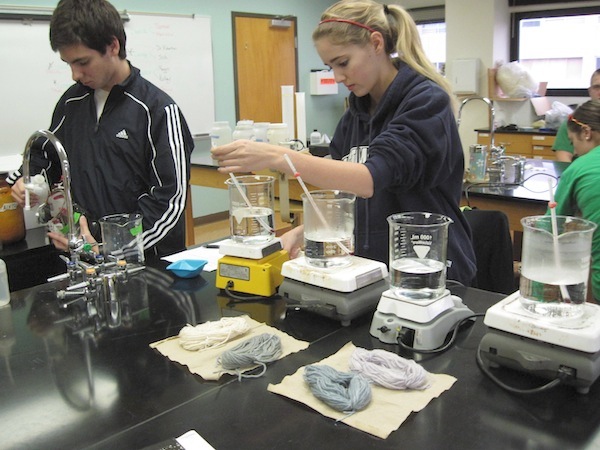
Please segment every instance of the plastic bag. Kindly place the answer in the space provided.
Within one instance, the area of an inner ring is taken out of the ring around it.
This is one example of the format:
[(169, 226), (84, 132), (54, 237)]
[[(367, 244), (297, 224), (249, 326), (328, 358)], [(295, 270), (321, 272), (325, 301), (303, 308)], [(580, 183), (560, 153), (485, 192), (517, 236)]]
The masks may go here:
[(506, 96), (513, 98), (529, 98), (536, 95), (538, 88), (538, 82), (534, 80), (532, 76), (525, 70), (521, 64), (515, 61), (499, 66), (496, 72), (496, 81)]
[(574, 111), (570, 107), (558, 101), (554, 101), (550, 110), (547, 111), (545, 115), (545, 128), (558, 129), (563, 122), (567, 120), (568, 116)]

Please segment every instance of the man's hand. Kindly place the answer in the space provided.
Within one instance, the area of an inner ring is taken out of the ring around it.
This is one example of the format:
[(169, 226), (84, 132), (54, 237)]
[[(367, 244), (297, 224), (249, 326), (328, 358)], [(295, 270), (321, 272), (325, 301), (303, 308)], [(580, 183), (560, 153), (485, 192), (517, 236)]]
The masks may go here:
[[(79, 220), (80, 230), (81, 233), (80, 236), (83, 239), (84, 243), (88, 243), (94, 245), (93, 249), (96, 253), (98, 250), (95, 239), (90, 232), (88, 224), (86, 217), (82, 215)], [(50, 239), (55, 247), (60, 250), (65, 251), (70, 251), (68, 244), (68, 238), (61, 233), (55, 232), (48, 232), (47, 235)]]

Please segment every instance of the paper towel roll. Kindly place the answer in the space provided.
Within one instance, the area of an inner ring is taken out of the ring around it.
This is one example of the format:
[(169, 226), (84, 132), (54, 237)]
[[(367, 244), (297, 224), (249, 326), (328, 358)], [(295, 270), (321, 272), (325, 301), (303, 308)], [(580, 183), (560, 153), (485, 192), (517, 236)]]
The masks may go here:
[(295, 94), (296, 104), (296, 138), (300, 140), (308, 147), (307, 139), (306, 126), (305, 97), (305, 92), (298, 92)]
[(281, 85), (282, 109), (282, 123), (286, 123), (288, 127), (289, 134), (289, 138), (295, 138), (294, 126), (295, 128), (294, 111), (294, 86)]

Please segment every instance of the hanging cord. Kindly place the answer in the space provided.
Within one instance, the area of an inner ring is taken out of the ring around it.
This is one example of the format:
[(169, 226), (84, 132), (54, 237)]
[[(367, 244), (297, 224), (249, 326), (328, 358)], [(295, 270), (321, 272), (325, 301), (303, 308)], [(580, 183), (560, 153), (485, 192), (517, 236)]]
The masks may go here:
[(232, 280), (228, 280), (224, 289), (226, 294), (230, 297), (236, 300), (241, 301), (249, 301), (249, 302), (262, 300), (272, 298), (273, 296), (268, 297), (257, 295), (241, 295), (231, 290), (234, 286), (234, 282)]
[(196, 351), (203, 350), (209, 348), (216, 348), (223, 345), (233, 339), (248, 332), (250, 328), (247, 321), (244, 317), (224, 317), (217, 321), (210, 321), (196, 326), (188, 325), (181, 329), (179, 334), (180, 344), (185, 350)]
[(349, 362), (349, 366), (352, 371), (359, 373), (374, 383), (385, 388), (397, 390), (406, 389), (418, 389), (420, 390), (428, 388), (430, 384), (427, 371), (413, 360), (409, 360), (388, 351), (377, 349), (371, 351), (361, 348), (356, 348), (352, 354)]
[(573, 378), (573, 374), (563, 367), (559, 368), (557, 372), (557, 377), (546, 384), (532, 389), (521, 389), (515, 388), (506, 384), (496, 377), (485, 364), (481, 356), (481, 349), (478, 349), (476, 356), (476, 362), (481, 371), (499, 387), (511, 393), (520, 394), (535, 394), (548, 391), (562, 383), (570, 378)]
[(446, 344), (439, 347), (435, 349), (428, 350), (424, 349), (417, 349), (413, 347), (406, 345), (401, 340), (402, 335), (398, 334), (397, 341), (398, 345), (402, 348), (416, 353), (425, 354), (434, 354), (443, 352), (449, 349), (453, 344), (456, 339), (459, 330), (461, 326), (468, 321), (478, 317), (483, 317), (486, 313), (477, 313), (466, 317), (456, 323), (452, 330), (452, 334), (450, 340)]
[[(239, 382), (243, 378), (256, 378), (262, 376), (266, 371), (266, 363), (277, 360), (282, 354), (281, 339), (277, 336), (272, 334), (265, 333), (248, 339), (231, 349), (224, 352), (220, 355), (217, 361), (225, 370), (232, 370), (237, 372)], [(254, 365), (262, 366), (262, 372), (252, 375), (243, 375), (244, 369), (247, 369)]]
[(360, 374), (341, 372), (327, 365), (309, 365), (304, 368), (304, 378), (315, 397), (319, 399), (336, 410), (347, 414), (345, 418), (366, 407), (371, 402), (371, 388), (367, 379)]

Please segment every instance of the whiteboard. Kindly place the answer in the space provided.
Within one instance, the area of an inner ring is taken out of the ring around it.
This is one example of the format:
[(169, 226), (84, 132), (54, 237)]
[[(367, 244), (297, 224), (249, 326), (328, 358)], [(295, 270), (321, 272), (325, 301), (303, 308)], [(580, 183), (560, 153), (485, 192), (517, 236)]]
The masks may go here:
[[(130, 13), (130, 20), (125, 23), (127, 38), (127, 56), (133, 65), (139, 68), (143, 76), (169, 94), (180, 107), (193, 134), (208, 133), (214, 120), (214, 89), (211, 26), (210, 17), (168, 16), (152, 14)], [(0, 157), (21, 153), (29, 136), (36, 130), (48, 128), (55, 105), (62, 93), (73, 83), (68, 65), (61, 61), (59, 55), (51, 50), (49, 42), (49, 21), (26, 21), (0, 20), (0, 60), (3, 64), (0, 73)]]

